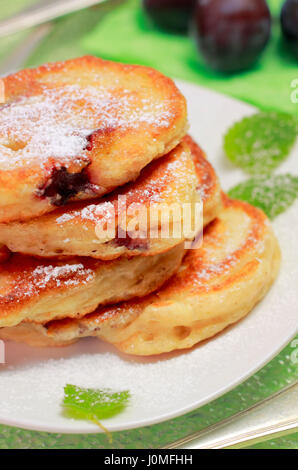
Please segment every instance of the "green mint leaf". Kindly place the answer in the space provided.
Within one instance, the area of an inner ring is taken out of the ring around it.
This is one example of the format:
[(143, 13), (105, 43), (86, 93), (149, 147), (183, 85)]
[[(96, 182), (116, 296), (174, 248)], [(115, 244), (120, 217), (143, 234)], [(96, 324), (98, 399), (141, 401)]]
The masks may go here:
[(96, 421), (112, 417), (124, 410), (128, 403), (130, 396), (129, 391), (114, 392), (108, 389), (101, 390), (99, 389), (92, 389), (82, 388), (71, 384), (67, 384), (64, 389), (64, 396), (63, 405), (65, 413), (68, 417), (79, 419), (86, 419)]
[(287, 174), (282, 174), (269, 177), (261, 176), (252, 178), (236, 186), (229, 191), (229, 196), (235, 199), (239, 199), (248, 202), (253, 205), (262, 209), (267, 215), (271, 219), (284, 212), (295, 200), (298, 196), (298, 177)]
[(227, 133), (224, 139), (224, 149), (227, 156), (233, 163), (251, 175), (267, 174), (273, 171), (289, 154), (296, 140), (298, 129), (298, 122), (295, 117), (284, 113), (270, 112), (262, 112), (246, 118), (234, 125)]

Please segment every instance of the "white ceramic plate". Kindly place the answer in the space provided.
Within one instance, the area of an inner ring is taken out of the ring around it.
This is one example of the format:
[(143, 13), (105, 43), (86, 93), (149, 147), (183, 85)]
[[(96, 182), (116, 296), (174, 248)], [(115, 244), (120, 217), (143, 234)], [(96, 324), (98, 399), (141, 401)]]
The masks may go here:
[[(99, 432), (98, 427), (88, 422), (65, 419), (61, 414), (60, 404), (63, 397), (63, 387), (67, 382), (86, 387), (109, 387), (116, 390), (130, 389), (132, 396), (131, 404), (125, 412), (105, 422), (105, 426), (112, 431), (144, 426), (163, 421), (185, 413), (202, 405), (223, 394), (243, 381), (263, 366), (287, 344), (297, 331), (298, 272), (297, 253), (298, 227), (298, 205), (297, 203), (273, 223), (282, 248), (283, 258), (281, 274), (267, 297), (241, 322), (212, 339), (185, 353), (167, 355), (153, 359), (141, 359), (120, 355), (112, 348), (95, 339), (86, 339), (71, 347), (58, 349), (35, 349), (12, 343), (6, 345), (6, 365), (0, 365), (0, 423), (31, 429), (67, 433)], [(235, 184), (246, 178), (242, 171), (232, 166), (222, 154), (222, 139), (227, 128), (237, 120), (255, 111), (251, 106), (199, 87), (184, 83), (178, 83), (188, 100), (192, 135), (207, 152), (220, 177), (223, 189), (227, 190)], [(288, 171), (298, 174), (297, 146), (289, 159), (279, 168), (280, 173)]]

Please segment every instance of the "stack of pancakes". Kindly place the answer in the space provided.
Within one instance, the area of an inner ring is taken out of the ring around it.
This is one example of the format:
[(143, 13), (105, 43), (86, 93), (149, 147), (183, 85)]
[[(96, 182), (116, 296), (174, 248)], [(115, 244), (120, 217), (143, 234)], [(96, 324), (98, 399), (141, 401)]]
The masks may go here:
[[(280, 259), (278, 244), (266, 216), (259, 210), (245, 203), (231, 200), (222, 193), (214, 170), (197, 144), (188, 135), (186, 101), (173, 82), (156, 71), (146, 67), (117, 64), (90, 56), (19, 72), (4, 78), (5, 102), (2, 106), (0, 120), (0, 338), (26, 342), (34, 346), (57, 346), (70, 344), (82, 337), (95, 336), (130, 354), (151, 355), (189, 347), (213, 335), (247, 314), (265, 294), (277, 275)], [(185, 223), (185, 205), (192, 230), (175, 232), (174, 226)], [(203, 222), (197, 225), (197, 206), (203, 203)], [(136, 209), (143, 215), (138, 220), (138, 227), (132, 230)], [(162, 217), (167, 206), (177, 208), (166, 218)], [(204, 226), (203, 243), (199, 246), (189, 242), (199, 239)], [(167, 223), (168, 232), (162, 231)]]

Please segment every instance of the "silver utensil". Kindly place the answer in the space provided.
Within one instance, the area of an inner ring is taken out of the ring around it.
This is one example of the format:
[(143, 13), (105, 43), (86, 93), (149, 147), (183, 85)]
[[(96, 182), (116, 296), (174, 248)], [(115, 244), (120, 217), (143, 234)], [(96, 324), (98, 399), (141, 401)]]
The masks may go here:
[(47, 23), (36, 27), (29, 33), (25, 39), (21, 42), (5, 60), (1, 62), (0, 67), (0, 75), (8, 75), (9, 73), (13, 73), (20, 68), (30, 55), (38, 46), (44, 38), (48, 35), (52, 28), (52, 23)]
[(180, 448), (185, 449), (210, 449), (237, 448), (246, 447), (250, 445), (295, 432), (298, 428), (298, 382), (295, 383), (242, 412), (236, 414), (199, 432), (177, 441), (166, 447), (168, 449)]
[(2, 37), (19, 32), (34, 26), (40, 25), (67, 14), (98, 4), (108, 2), (109, 0), (44, 0), (33, 6), (22, 11), (14, 16), (0, 22), (0, 37)]

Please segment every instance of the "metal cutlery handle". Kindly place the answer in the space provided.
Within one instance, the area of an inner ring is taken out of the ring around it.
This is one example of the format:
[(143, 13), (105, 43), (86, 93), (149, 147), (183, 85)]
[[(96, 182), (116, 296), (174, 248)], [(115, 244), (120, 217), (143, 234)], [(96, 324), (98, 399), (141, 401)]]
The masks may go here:
[(240, 448), (259, 442), (291, 433), (298, 429), (298, 383), (296, 382), (258, 404), (254, 406), (206, 429), (196, 434), (176, 442), (166, 448), (201, 449)]
[(110, 0), (66, 0), (62, 1), (58, 0), (54, 1), (52, 0), (48, 0), (22, 11), (18, 14), (1, 22), (0, 23), (0, 37), (1, 37), (16, 33), (28, 28), (47, 22), (64, 15), (84, 8), (109, 1)]

